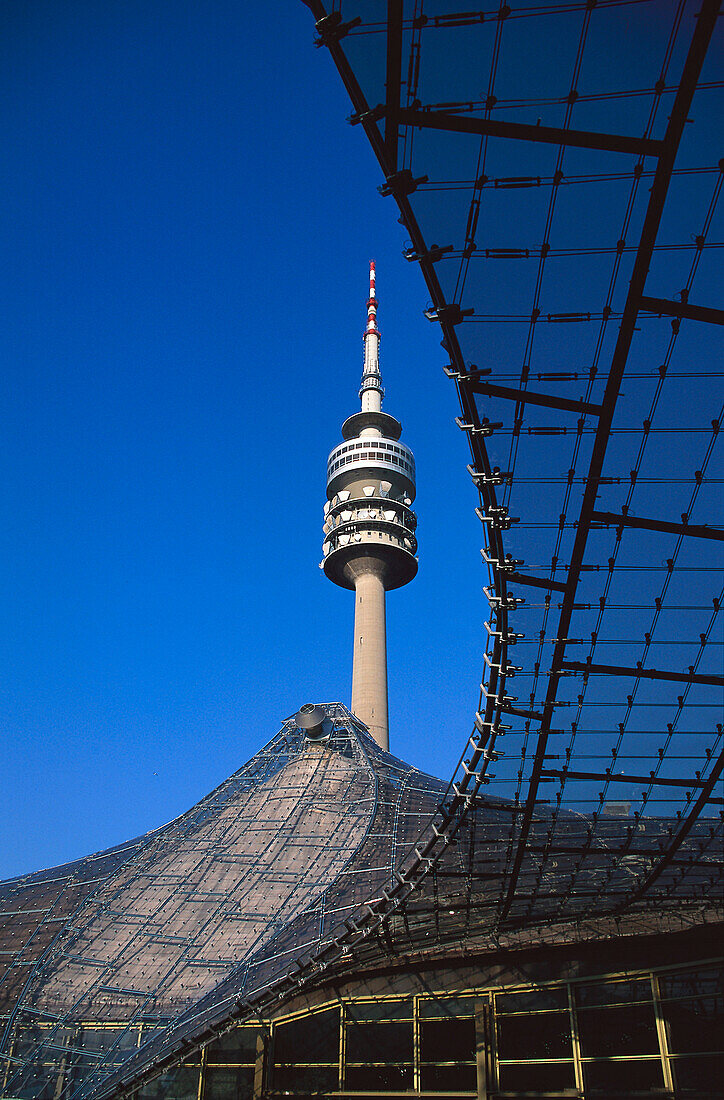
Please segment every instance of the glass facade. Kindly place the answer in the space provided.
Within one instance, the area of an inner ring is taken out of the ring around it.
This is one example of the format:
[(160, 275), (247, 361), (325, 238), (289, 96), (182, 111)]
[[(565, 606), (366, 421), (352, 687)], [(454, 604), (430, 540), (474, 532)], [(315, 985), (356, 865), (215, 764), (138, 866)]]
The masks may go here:
[(515, 988), (479, 989), (389, 997), (348, 999), (344, 996), (306, 1012), (282, 1016), (260, 1027), (240, 1026), (210, 1043), (197, 1058), (142, 1089), (136, 1100), (273, 1100), (282, 1096), (411, 1095), (475, 1097), (588, 1097), (599, 1100), (636, 1096), (678, 1097), (694, 1100), (724, 1096), (724, 966), (714, 964)]
[(384, 441), (377, 438), (339, 444), (330, 454), (327, 466), (327, 476), (328, 480), (343, 466), (353, 463), (391, 464), (401, 468), (414, 482), (415, 478), (415, 461), (410, 449), (401, 444)]

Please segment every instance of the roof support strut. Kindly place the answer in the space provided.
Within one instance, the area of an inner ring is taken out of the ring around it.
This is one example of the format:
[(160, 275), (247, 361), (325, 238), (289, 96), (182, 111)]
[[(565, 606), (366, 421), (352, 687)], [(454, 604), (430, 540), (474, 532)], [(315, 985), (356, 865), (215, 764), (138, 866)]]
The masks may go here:
[(640, 517), (636, 517), (626, 514), (592, 511), (591, 518), (594, 522), (610, 526), (634, 528), (695, 537), (718, 541), (724, 541), (724, 530), (701, 525), (696, 525), (685, 523), (676, 523)]
[(680, 672), (664, 671), (639, 667), (630, 667), (569, 661), (562, 661), (561, 669), (579, 672), (585, 674), (599, 674), (636, 677), (641, 679), (658, 680), (724, 687), (724, 677), (720, 676), (699, 674), (691, 672), (685, 673)]
[(468, 376), (464, 375), (458, 380), (474, 393), (485, 396), (496, 397), (513, 400), (521, 404), (527, 404), (573, 412), (596, 417), (600, 415), (601, 406), (580, 400), (570, 399), (562, 396), (552, 395), (506, 387), (484, 381), (468, 381)]
[(666, 142), (643, 138), (509, 122), (428, 110), (402, 109), (399, 113), (399, 123), (425, 128), (483, 136), (490, 136), (550, 144), (572, 146), (645, 156), (657, 156), (662, 154)]
[(659, 298), (644, 296), (641, 300), (641, 308), (654, 313), (687, 319), (724, 325), (724, 310), (708, 307), (694, 305), (687, 302), (677, 302)]

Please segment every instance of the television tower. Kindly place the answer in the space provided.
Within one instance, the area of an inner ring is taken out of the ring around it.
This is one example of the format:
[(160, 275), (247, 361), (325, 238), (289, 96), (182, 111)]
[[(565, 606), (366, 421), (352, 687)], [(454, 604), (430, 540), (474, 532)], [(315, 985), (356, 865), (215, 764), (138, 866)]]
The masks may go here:
[(370, 262), (370, 285), (364, 341), (364, 364), (360, 391), (361, 409), (346, 419), (342, 426), (343, 442), (334, 448), (328, 457), (322, 569), (334, 583), (355, 592), (355, 613), (351, 709), (385, 750), (389, 748), (387, 677), (385, 592), (411, 582), (417, 571), (416, 514), (410, 509), (415, 497), (415, 462), (411, 450), (400, 442), (401, 423), (381, 409), (384, 394), (379, 367), (380, 334), (376, 320), (375, 261)]

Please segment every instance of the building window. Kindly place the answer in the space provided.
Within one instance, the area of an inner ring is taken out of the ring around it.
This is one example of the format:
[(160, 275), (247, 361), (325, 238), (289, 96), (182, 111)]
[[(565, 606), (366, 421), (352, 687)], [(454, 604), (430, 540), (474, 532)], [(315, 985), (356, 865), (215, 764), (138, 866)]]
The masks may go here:
[(454, 1090), (477, 1091), (475, 1016), (473, 998), (452, 998), (440, 997), (418, 1001), (418, 1021), (420, 1076), (420, 1090), (424, 1092), (449, 1091)]
[(203, 1100), (252, 1100), (254, 1080), (254, 1067), (229, 1068), (211, 1067), (206, 1070), (204, 1078)]
[[(506, 1094), (528, 1100), (572, 1091), (591, 1100), (611, 1100), (634, 1094), (691, 1096), (724, 1097), (723, 1005), (724, 972), (713, 965), (632, 977), (589, 980), (527, 988), (385, 997), (324, 1005), (303, 1015), (271, 1022), (271, 1046), (264, 1052), (255, 1026), (241, 1025), (207, 1046), (199, 1067), (188, 1063), (147, 1086), (137, 1100), (252, 1100), (255, 1083), (270, 1100), (281, 1100), (281, 1095), (333, 1097), (348, 1092), (394, 1095), (405, 1092), (474, 1098), (481, 1073), (489, 1095)], [(96, 1034), (88, 1028), (88, 1043), (96, 1043)]]
[(572, 1088), (576, 1086), (571, 1020), (566, 987), (544, 987), (515, 993), (498, 994), (495, 999), (496, 1041), (498, 1060), (499, 1088), (503, 1091), (553, 1091)]
[(218, 1064), (229, 1065), (253, 1065), (256, 1059), (258, 1029), (253, 1027), (237, 1027), (222, 1036), (210, 1044), (206, 1050), (206, 1065)]
[(139, 1100), (197, 1100), (199, 1087), (199, 1067), (183, 1066), (164, 1074), (141, 1089), (138, 1094)]
[(578, 1032), (585, 1085), (591, 1090), (624, 1089), (647, 1090), (664, 1086), (651, 982), (649, 976), (626, 980), (579, 985), (575, 990)]
[(273, 1035), (273, 1062), (271, 1076), (271, 1086), (274, 1091), (295, 1092), (307, 1092), (336, 1091), (339, 1085), (340, 1010), (338, 1006), (275, 1025)]
[(395, 1091), (412, 1089), (414, 1081), (414, 1054), (413, 1003), (411, 999), (362, 1002), (345, 1006), (345, 1076), (344, 1087), (353, 1090), (390, 1090)]
[(660, 977), (658, 983), (661, 1008), (674, 1082), (677, 1089), (707, 1091), (714, 1095), (724, 1095), (724, 967), (712, 967), (683, 971)]

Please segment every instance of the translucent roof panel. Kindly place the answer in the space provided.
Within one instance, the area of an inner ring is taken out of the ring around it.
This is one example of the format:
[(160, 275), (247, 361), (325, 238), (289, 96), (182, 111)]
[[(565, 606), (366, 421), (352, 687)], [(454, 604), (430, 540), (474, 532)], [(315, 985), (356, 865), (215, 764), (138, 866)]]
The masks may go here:
[[(466, 816), (454, 815), (450, 787), (380, 750), (365, 728), (341, 704), (326, 704), (329, 738), (311, 742), (291, 718), (253, 759), (186, 814), (151, 834), (69, 865), (0, 884), (5, 921), (0, 936), (1, 958), (11, 961), (0, 987), (4, 992), (3, 1061), (9, 1095), (29, 1100), (104, 1097), (142, 1085), (185, 1059), (237, 1022), (266, 1018), (305, 986), (385, 961), (389, 953), (420, 961), (441, 951), (495, 951), (513, 942), (495, 928), (518, 828), (519, 801), (478, 793), (469, 802)], [(635, 825), (623, 810), (609, 807), (601, 821), (567, 806), (542, 804), (535, 813), (510, 921), (529, 943), (565, 938), (570, 921), (586, 913), (595, 897), (599, 922), (588, 921), (588, 936), (609, 935), (618, 904), (668, 839), (672, 819), (656, 812)], [(691, 833), (703, 856), (689, 872), (701, 886), (706, 880), (712, 842), (707, 828), (698, 821)], [(676, 927), (677, 906), (661, 909), (648, 931)], [(634, 833), (624, 858), (619, 848), (625, 831)]]
[[(365, 132), (382, 170), (381, 193), (397, 204), (408, 235), (407, 258), (420, 264), (430, 294), (425, 316), (440, 325), (448, 372), (458, 391), (480, 521), (487, 614), (481, 641), (483, 690), (470, 701), (476, 722), (451, 788), (449, 818), (466, 813), (482, 783), (520, 807), (511, 825), (496, 912), (488, 918), (499, 931), (559, 915), (692, 902), (720, 890), (724, 731), (722, 727), (722, 457), (721, 250), (724, 245), (721, 153), (710, 138), (722, 101), (721, 36), (716, 3), (601, 0), (595, 3), (500, 4), (489, 9), (465, 10), (443, 0), (393, 0), (388, 4), (310, 2), (320, 45), (327, 48), (351, 96), (352, 122)], [(591, 890), (590, 858), (602, 843), (626, 862)], [(554, 875), (558, 895), (552, 902), (550, 868), (578, 850), (569, 880)], [(586, 815), (586, 825), (574, 842), (565, 810)], [(644, 854), (640, 836), (654, 833), (658, 842)]]
[(292, 717), (252, 760), (179, 819), (128, 844), (67, 865), (0, 884), (3, 918), (0, 939), (4, 1025), (3, 1049), (9, 1095), (29, 1098), (54, 1093), (57, 1080), (64, 1080), (64, 1095), (82, 1096), (94, 1093), (115, 1075), (150, 1064), (181, 1035), (184, 1040), (204, 1022), (224, 1021), (233, 1007), (266, 993), (296, 968), (302, 953), (316, 951), (390, 881), (398, 858), (426, 828), (445, 791), (445, 785), (380, 750), (367, 731), (341, 704), (326, 704), (329, 734), (321, 743), (308, 739)]

